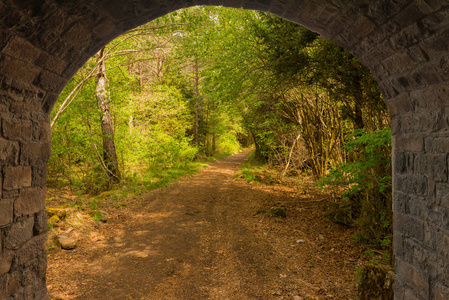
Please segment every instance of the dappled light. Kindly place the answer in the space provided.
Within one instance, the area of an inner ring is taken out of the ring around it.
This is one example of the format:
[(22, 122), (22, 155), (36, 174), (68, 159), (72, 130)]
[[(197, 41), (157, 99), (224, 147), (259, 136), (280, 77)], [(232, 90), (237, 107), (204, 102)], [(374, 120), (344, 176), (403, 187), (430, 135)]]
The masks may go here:
[[(274, 299), (280, 295), (308, 298), (321, 295), (336, 299), (350, 298), (354, 290), (354, 268), (361, 265), (363, 260), (358, 257), (359, 246), (352, 247), (347, 236), (354, 230), (320, 220), (324, 213), (320, 208), (326, 195), (308, 187), (307, 193), (297, 197), (301, 192), (298, 186), (265, 186), (234, 179), (247, 153), (221, 159), (199, 173), (162, 189), (148, 192), (129, 204), (131, 208), (121, 209), (111, 213), (111, 219), (97, 230), (103, 234), (95, 238), (83, 239), (83, 245), (74, 252), (60, 252), (49, 257), (49, 289), (52, 297), (85, 299), (130, 297), (137, 299), (158, 299), (236, 298), (240, 297)], [(288, 219), (275, 218), (260, 212), (272, 206), (288, 207)], [(69, 268), (57, 268), (67, 255), (75, 263)], [(139, 288), (132, 288), (137, 283)]]
[[(446, 0), (378, 1), (304, 1), (200, 0), (193, 2), (132, 0), (114, 1), (4, 1), (0, 5), (0, 184), (0, 299), (227, 299), (378, 299), (449, 299), (448, 121), (448, 4)], [(244, 163), (242, 151), (250, 147), (256, 148)]]

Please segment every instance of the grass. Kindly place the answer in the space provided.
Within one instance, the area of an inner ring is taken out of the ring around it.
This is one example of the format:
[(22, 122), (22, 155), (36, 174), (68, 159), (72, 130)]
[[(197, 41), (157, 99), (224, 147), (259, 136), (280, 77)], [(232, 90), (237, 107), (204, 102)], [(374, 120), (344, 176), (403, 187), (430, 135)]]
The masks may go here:
[(269, 169), (266, 163), (260, 162), (254, 159), (254, 151), (248, 157), (248, 158), (240, 169), (235, 178), (239, 178), (243, 179), (248, 182), (260, 183), (269, 184), (275, 184), (280, 183), (279, 176), (278, 172), (274, 170)]
[(180, 178), (194, 174), (207, 167), (209, 163), (213, 162), (217, 159), (231, 155), (233, 153), (221, 153), (211, 157), (209, 157), (200, 161), (186, 162), (170, 167), (156, 167), (144, 169), (144, 168), (135, 169), (131, 172), (124, 172), (123, 177), (121, 182), (112, 186), (110, 190), (101, 192), (96, 195), (91, 195), (82, 192), (82, 189), (76, 189), (76, 186), (71, 186), (57, 183), (52, 179), (46, 202), (47, 207), (70, 207), (80, 211), (95, 212), (90, 215), (95, 220), (99, 220), (103, 217), (98, 211), (110, 207), (119, 208), (126, 205), (128, 199), (138, 199), (140, 195), (148, 191), (164, 187)]

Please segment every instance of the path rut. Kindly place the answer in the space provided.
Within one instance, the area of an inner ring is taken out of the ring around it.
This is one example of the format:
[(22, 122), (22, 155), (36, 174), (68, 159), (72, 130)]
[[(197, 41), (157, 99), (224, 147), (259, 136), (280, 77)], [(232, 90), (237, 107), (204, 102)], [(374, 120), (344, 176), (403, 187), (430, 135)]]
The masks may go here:
[[(72, 252), (65, 251), (49, 256), (49, 289), (52, 299), (265, 299), (350, 299), (355, 292), (355, 266), (358, 262), (350, 258), (355, 250), (350, 247), (349, 232), (333, 224), (325, 224), (320, 209), (308, 206), (298, 207), (293, 193), (280, 187), (260, 186), (232, 179), (248, 154), (245, 152), (219, 160), (195, 175), (172, 184), (167, 187), (145, 194), (142, 200), (104, 224), (97, 234)], [(274, 204), (288, 206), (288, 219), (278, 219), (255, 212)], [(317, 233), (325, 236), (326, 242), (317, 240)], [(321, 218), (323, 225), (317, 225), (317, 218)], [(61, 270), (61, 265), (66, 265), (65, 270)], [(311, 220), (304, 218), (305, 212)], [(305, 242), (297, 243), (300, 238)]]

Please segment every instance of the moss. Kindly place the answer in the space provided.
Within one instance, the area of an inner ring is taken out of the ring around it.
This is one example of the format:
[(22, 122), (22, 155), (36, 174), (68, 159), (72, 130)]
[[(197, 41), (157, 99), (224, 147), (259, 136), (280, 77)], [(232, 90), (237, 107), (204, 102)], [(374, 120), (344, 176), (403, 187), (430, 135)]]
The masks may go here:
[(271, 207), (270, 212), (272, 216), (280, 218), (286, 218), (286, 209), (282, 207)]
[(61, 220), (62, 220), (66, 218), (67, 214), (66, 210), (63, 208), (47, 208), (48, 216), (50, 218), (54, 217), (52, 216), (56, 216)]

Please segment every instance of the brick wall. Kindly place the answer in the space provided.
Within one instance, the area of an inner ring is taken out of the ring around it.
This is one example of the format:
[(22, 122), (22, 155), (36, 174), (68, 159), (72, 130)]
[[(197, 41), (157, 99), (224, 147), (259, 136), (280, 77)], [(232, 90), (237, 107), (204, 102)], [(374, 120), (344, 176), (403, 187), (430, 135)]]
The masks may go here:
[(395, 299), (449, 299), (449, 184), (448, 180), (449, 124), (449, 3), (445, 0), (223, 0), (153, 0), (114, 0), (42, 1), (2, 0), (0, 7), (0, 299), (47, 299), (45, 280), (46, 261), (44, 247), (46, 236), (46, 213), (44, 209), (46, 172), (46, 163), (50, 155), (49, 113), (65, 84), (87, 59), (117, 35), (176, 9), (198, 4), (222, 5), (267, 11), (303, 25), (340, 45), (351, 52), (371, 69), (381, 87), (392, 117), (394, 185), (394, 248), (397, 270), (395, 289)]

